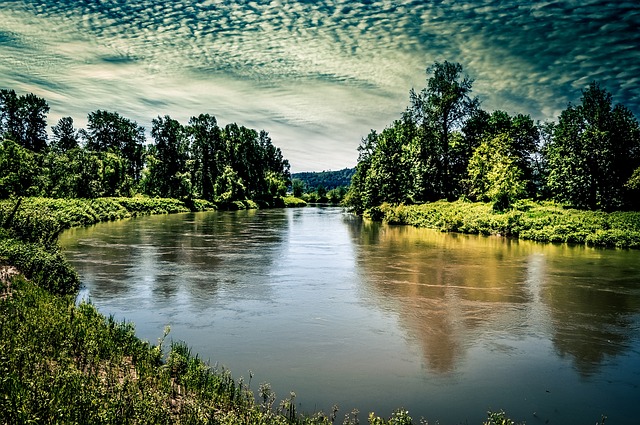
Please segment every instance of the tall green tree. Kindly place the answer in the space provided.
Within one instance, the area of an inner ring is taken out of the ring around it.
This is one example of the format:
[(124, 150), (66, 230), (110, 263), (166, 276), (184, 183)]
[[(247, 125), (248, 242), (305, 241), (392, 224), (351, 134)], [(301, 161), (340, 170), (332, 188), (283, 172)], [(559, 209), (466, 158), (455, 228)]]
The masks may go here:
[(359, 154), (355, 172), (351, 180), (351, 184), (345, 198), (344, 203), (352, 209), (358, 214), (362, 214), (367, 208), (374, 206), (371, 195), (368, 191), (367, 182), (367, 176), (371, 167), (372, 157), (377, 148), (378, 138), (378, 134), (375, 130), (371, 130), (369, 134), (361, 140), (358, 150)]
[(79, 136), (78, 132), (74, 127), (74, 123), (72, 117), (64, 117), (59, 120), (57, 124), (51, 128), (53, 135), (50, 148), (56, 152), (65, 152), (79, 147)]
[(487, 137), (475, 151), (469, 162), (468, 169), (469, 196), (476, 200), (485, 201), (493, 201), (495, 210), (503, 210), (511, 205), (515, 200), (525, 197), (527, 193), (526, 189), (527, 183), (518, 155), (514, 147), (514, 139), (507, 133), (503, 133), (494, 137)]
[[(466, 182), (472, 185), (467, 190), (467, 195), (474, 199), (483, 199), (487, 197), (483, 188), (488, 184), (488, 176), (478, 172), (481, 168), (478, 164), (487, 162), (483, 158), (494, 153), (504, 159), (508, 158), (509, 166), (517, 168), (518, 181), (525, 182), (525, 192), (518, 190), (512, 194), (511, 198), (516, 195), (532, 197), (536, 196), (538, 188), (534, 183), (535, 165), (535, 156), (539, 150), (540, 134), (538, 127), (528, 115), (519, 114), (512, 116), (505, 112), (499, 110), (489, 114), (483, 111), (476, 114), (464, 125), (465, 139), (469, 140), (466, 146), (473, 146), (476, 140), (480, 140), (480, 145), (473, 150), (473, 154), (468, 163), (467, 171), (471, 174)], [(501, 167), (499, 163), (490, 158), (485, 158), (492, 163), (492, 167)], [(488, 146), (492, 150), (487, 150)]]
[(0, 145), (0, 199), (5, 199), (14, 196), (40, 196), (42, 193), (44, 174), (40, 167), (41, 160), (36, 153), (19, 145), (18, 143), (10, 139), (4, 139)]
[(31, 93), (21, 96), (20, 102), (23, 125), (23, 143), (26, 148), (38, 153), (44, 152), (47, 148), (47, 123), (46, 118), (49, 111), (49, 107), (45, 99), (39, 97)]
[(427, 87), (419, 92), (411, 90), (409, 111), (415, 121), (421, 128), (422, 139), (421, 158), (424, 163), (425, 172), (436, 171), (437, 175), (431, 176), (424, 181), (436, 179), (436, 188), (441, 192), (441, 196), (451, 199), (459, 195), (461, 190), (458, 184), (460, 177), (452, 172), (452, 164), (456, 162), (456, 156), (459, 150), (452, 146), (452, 142), (459, 142), (458, 137), (452, 138), (454, 132), (461, 129), (466, 121), (478, 107), (479, 103), (478, 99), (471, 97), (473, 80), (463, 74), (462, 65), (446, 61), (442, 63), (437, 62), (427, 69)]
[(1, 89), (0, 92), (0, 132), (4, 138), (9, 138), (22, 145), (21, 137), (23, 132), (22, 120), (21, 119), (19, 98), (14, 90)]
[(291, 180), (292, 190), (293, 196), (299, 198), (303, 195), (304, 191), (304, 183), (301, 179), (295, 178)]
[(122, 116), (116, 112), (98, 110), (88, 114), (88, 119), (87, 130), (81, 132), (85, 142), (85, 146), (88, 150), (98, 152), (105, 152), (110, 151), (120, 155), (126, 160), (126, 172), (133, 179), (134, 184), (140, 180), (144, 159), (145, 130), (135, 122)]
[(226, 147), (223, 139), (222, 130), (218, 125), (215, 117), (208, 114), (200, 114), (199, 116), (190, 118), (188, 129), (191, 138), (192, 160), (192, 179), (194, 190), (196, 195), (204, 199), (213, 201), (217, 195), (215, 192), (215, 186), (217, 179), (221, 176), (224, 171), (224, 167), (228, 163)]
[(634, 201), (628, 197), (625, 186), (640, 163), (640, 129), (637, 120), (627, 108), (621, 105), (613, 105), (611, 94), (594, 82), (582, 92), (581, 104), (576, 106), (570, 104), (561, 114), (557, 124), (553, 129), (552, 139), (545, 149), (549, 170), (547, 184), (554, 198), (579, 208), (611, 210), (631, 205)]
[(47, 149), (47, 134), (46, 130), (47, 126), (46, 117), (49, 111), (49, 107), (45, 99), (39, 97), (31, 93), (19, 96), (12, 90), (0, 90), (0, 127), (4, 136), (10, 138), (22, 146), (30, 150), (38, 153), (43, 152)]
[(156, 143), (149, 148), (149, 156), (154, 158), (148, 161), (146, 180), (144, 186), (148, 194), (179, 198), (187, 198), (191, 196), (189, 189), (191, 185), (185, 186), (185, 178), (189, 177), (187, 163), (189, 156), (189, 143), (186, 129), (177, 121), (168, 116), (153, 118), (151, 134)]
[(371, 165), (365, 181), (366, 192), (368, 197), (367, 201), (370, 206), (378, 205), (383, 202), (400, 203), (408, 200), (411, 192), (407, 162), (406, 148), (414, 128), (412, 121), (408, 119), (394, 121), (392, 126), (385, 128), (377, 139), (376, 149), (371, 158)]

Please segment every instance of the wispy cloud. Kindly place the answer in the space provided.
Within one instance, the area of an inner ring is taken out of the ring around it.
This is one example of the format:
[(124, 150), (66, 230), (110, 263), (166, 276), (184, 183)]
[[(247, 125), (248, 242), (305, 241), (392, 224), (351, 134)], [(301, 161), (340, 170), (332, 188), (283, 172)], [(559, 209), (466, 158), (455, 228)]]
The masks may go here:
[(355, 164), (358, 141), (372, 128), (381, 128), (397, 117), (408, 103), (408, 90), (425, 86), (425, 68), (437, 60), (458, 61), (475, 80), (474, 89), (486, 108), (528, 113), (537, 119), (553, 119), (592, 80), (598, 80), (623, 104), (640, 113), (640, 31), (640, 6), (633, 2), (596, 0), (523, 2), (490, 0), (466, 2), (409, 0), (309, 1), (146, 0), (140, 1), (5, 0), (0, 7), (0, 86), (39, 93), (52, 104), (51, 120), (70, 114), (81, 125), (87, 113), (99, 108), (115, 110), (147, 126), (157, 114), (168, 114), (183, 121), (200, 112), (214, 113), (222, 123), (233, 121), (268, 130), (296, 169), (334, 169)]

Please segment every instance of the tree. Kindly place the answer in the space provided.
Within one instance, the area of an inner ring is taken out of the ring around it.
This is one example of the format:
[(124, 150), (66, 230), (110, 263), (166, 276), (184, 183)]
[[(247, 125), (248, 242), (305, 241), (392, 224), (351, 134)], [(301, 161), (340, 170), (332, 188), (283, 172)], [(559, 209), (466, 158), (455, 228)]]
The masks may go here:
[(447, 198), (453, 198), (458, 194), (459, 190), (457, 183), (462, 176), (452, 174), (451, 164), (455, 162), (456, 149), (452, 149), (451, 145), (453, 132), (462, 127), (466, 119), (471, 116), (478, 107), (479, 103), (478, 99), (470, 97), (473, 80), (466, 76), (462, 77), (462, 66), (457, 63), (451, 63), (447, 61), (443, 63), (435, 62), (433, 66), (427, 68), (427, 72), (430, 76), (427, 81), (427, 87), (418, 93), (411, 89), (409, 112), (417, 125), (421, 127), (421, 146), (419, 151), (424, 172), (436, 171), (437, 175), (431, 176), (426, 180), (437, 179), (436, 188), (441, 191), (441, 195)]
[[(499, 110), (489, 114), (483, 111), (475, 114), (464, 126), (465, 138), (469, 141), (466, 146), (472, 146), (479, 140), (481, 144), (473, 150), (473, 155), (467, 166), (467, 171), (477, 173), (479, 169), (479, 164), (485, 162), (482, 158), (495, 152), (496, 155), (502, 155), (503, 159), (508, 158), (509, 166), (517, 168), (518, 180), (524, 182), (526, 191), (517, 195), (533, 197), (537, 194), (538, 187), (533, 183), (535, 155), (538, 151), (540, 136), (538, 128), (529, 115), (518, 114), (512, 117), (508, 113)], [(467, 195), (474, 199), (482, 199), (486, 197), (486, 193), (481, 187), (486, 184), (488, 176), (481, 174), (468, 177), (467, 184), (472, 184), (467, 189)], [(500, 167), (507, 164), (500, 164), (488, 157), (491, 161), (491, 167)], [(470, 161), (474, 161), (473, 168)], [(478, 151), (482, 145), (482, 150)]]
[(88, 150), (98, 152), (105, 152), (110, 151), (120, 155), (127, 161), (126, 166), (126, 173), (132, 177), (135, 184), (140, 180), (144, 159), (145, 130), (135, 122), (123, 117), (116, 112), (111, 112), (98, 110), (88, 114), (88, 119), (87, 130), (80, 133), (85, 140), (85, 146)]
[(580, 105), (574, 106), (570, 104), (561, 114), (557, 124), (553, 129), (552, 139), (545, 149), (549, 170), (547, 184), (554, 198), (580, 208), (610, 210), (631, 205), (634, 201), (628, 197), (625, 187), (635, 169), (640, 165), (640, 128), (636, 119), (630, 111), (622, 105), (612, 106), (612, 95), (594, 82), (583, 92)]
[(189, 150), (189, 146), (186, 129), (176, 120), (166, 116), (153, 119), (151, 134), (156, 144), (148, 149), (154, 160), (148, 161), (148, 172), (146, 179), (145, 189), (148, 194), (177, 198), (188, 198), (192, 194), (186, 192), (182, 177), (188, 172), (187, 165)]
[(4, 136), (10, 138), (16, 142), (21, 146), (38, 153), (42, 152), (47, 149), (46, 116), (49, 111), (49, 106), (45, 100), (31, 93), (18, 97), (14, 90), (0, 90), (0, 127)]
[(218, 195), (216, 201), (223, 203), (230, 203), (236, 200), (241, 200), (246, 199), (246, 189), (242, 180), (230, 165), (226, 165), (223, 170), (223, 172), (217, 179), (215, 187), (215, 191)]
[(393, 125), (383, 130), (378, 139), (375, 151), (371, 158), (371, 165), (365, 181), (366, 193), (368, 194), (370, 206), (378, 205), (384, 202), (397, 203), (405, 202), (409, 198), (410, 188), (408, 180), (408, 168), (406, 164), (405, 145), (411, 139), (409, 135), (414, 127), (412, 121), (406, 119), (394, 121)]
[(9, 138), (21, 144), (22, 140), (20, 139), (23, 133), (22, 122), (20, 115), (20, 104), (18, 96), (14, 90), (1, 89), (0, 92), (0, 132), (4, 138)]
[(486, 139), (474, 152), (468, 166), (469, 195), (474, 199), (484, 201), (493, 201), (495, 210), (503, 210), (516, 200), (526, 196), (526, 180), (519, 162), (519, 158), (513, 146), (514, 142), (509, 134), (504, 133), (495, 137)]
[(189, 124), (188, 131), (191, 137), (192, 155), (193, 161), (192, 180), (195, 193), (203, 199), (214, 200), (216, 195), (214, 188), (219, 176), (223, 173), (224, 167), (228, 162), (226, 147), (222, 135), (222, 131), (218, 125), (215, 117), (208, 114), (201, 114), (197, 117), (191, 117)]
[(304, 191), (304, 183), (301, 179), (293, 178), (291, 182), (292, 186), (292, 190), (293, 196), (299, 198), (303, 195)]
[(55, 126), (52, 126), (53, 139), (51, 145), (52, 150), (59, 153), (68, 151), (79, 147), (79, 137), (78, 132), (74, 127), (74, 123), (72, 117), (62, 117)]
[(39, 162), (38, 155), (32, 151), (21, 146), (15, 141), (9, 139), (5, 139), (0, 145), (0, 188), (0, 199), (4, 199), (14, 196), (37, 196), (41, 195), (42, 181), (43, 173), (39, 166)]
[(24, 147), (38, 153), (45, 151), (47, 147), (47, 127), (46, 116), (49, 111), (49, 107), (45, 99), (39, 97), (31, 93), (20, 97), (21, 116), (23, 123), (24, 134), (22, 135)]
[(356, 170), (351, 180), (350, 188), (345, 197), (344, 203), (356, 213), (361, 214), (368, 208), (374, 206), (366, 184), (367, 182), (367, 176), (371, 167), (371, 159), (377, 148), (378, 138), (378, 133), (372, 129), (366, 137), (361, 139), (361, 142), (358, 148), (359, 154)]

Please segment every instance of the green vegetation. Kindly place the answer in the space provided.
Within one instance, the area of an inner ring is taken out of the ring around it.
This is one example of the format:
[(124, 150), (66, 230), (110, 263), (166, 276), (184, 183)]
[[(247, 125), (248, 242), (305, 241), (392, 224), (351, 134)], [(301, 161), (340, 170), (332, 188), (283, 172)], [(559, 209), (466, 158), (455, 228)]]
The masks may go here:
[(145, 128), (115, 112), (99, 110), (87, 114), (87, 129), (75, 129), (71, 117), (63, 117), (52, 129), (52, 138), (49, 143), (46, 118), (49, 108), (45, 100), (31, 94), (19, 96), (12, 90), (0, 90), (0, 171), (0, 199), (24, 196), (43, 196), (57, 198), (80, 198), (125, 197), (142, 194), (154, 197), (167, 197), (188, 201), (200, 199), (237, 209), (237, 201), (243, 202), (249, 199), (269, 206), (285, 194), (290, 182), (289, 163), (271, 140), (267, 132), (254, 130), (233, 123), (220, 127), (215, 117), (205, 114), (192, 117), (186, 126), (168, 116), (152, 119), (151, 137), (154, 143), (146, 145)]
[(619, 212), (607, 213), (564, 208), (559, 203), (547, 202), (517, 201), (509, 211), (501, 212), (495, 211), (491, 203), (474, 203), (462, 201), (448, 202), (446, 200), (418, 205), (393, 205), (386, 203), (379, 207), (372, 208), (365, 213), (368, 217), (377, 220), (382, 220), (391, 224), (407, 224), (419, 227), (433, 228), (443, 231), (488, 235), (501, 235), (542, 242), (562, 242), (595, 246), (627, 248), (640, 248), (640, 212)]
[(595, 82), (583, 90), (580, 105), (569, 105), (561, 114), (557, 123), (535, 123), (528, 115), (510, 115), (503, 111), (487, 112), (481, 109), (478, 99), (471, 97), (473, 81), (462, 74), (462, 66), (444, 61), (427, 69), (427, 87), (419, 92), (411, 91), (409, 106), (399, 119), (379, 133), (374, 130), (360, 142), (358, 164), (344, 203), (360, 214), (384, 204), (418, 204), (442, 200), (468, 199), (479, 202), (490, 202), (495, 210), (508, 212), (512, 205), (523, 199), (558, 202), (577, 209), (612, 211), (637, 209), (640, 205), (640, 127), (637, 120), (625, 106), (613, 104), (612, 96)]
[(296, 179), (301, 181), (306, 191), (311, 192), (317, 191), (320, 186), (321, 186), (327, 190), (335, 189), (341, 187), (348, 187), (355, 172), (355, 168), (346, 168), (344, 169), (335, 171), (307, 172), (294, 173), (291, 175), (292, 180)]
[(91, 304), (75, 306), (73, 297), (56, 297), (20, 277), (2, 283), (0, 307), (0, 419), (1, 423), (81, 423), (104, 424), (137, 423), (172, 424), (226, 424), (249, 423), (276, 424), (303, 423), (329, 423), (328, 419), (321, 416), (298, 421), (292, 399), (287, 399), (277, 408), (256, 402), (247, 384), (234, 381), (227, 371), (210, 367), (192, 354), (185, 344), (172, 342), (168, 350), (163, 350), (164, 337), (154, 346), (137, 339), (132, 325), (101, 316)]
[(308, 203), (328, 203), (336, 205), (342, 202), (350, 185), (352, 176), (355, 172), (355, 168), (344, 168), (346, 169), (335, 171), (311, 172), (296, 173), (292, 174), (292, 191), (294, 196), (301, 198)]

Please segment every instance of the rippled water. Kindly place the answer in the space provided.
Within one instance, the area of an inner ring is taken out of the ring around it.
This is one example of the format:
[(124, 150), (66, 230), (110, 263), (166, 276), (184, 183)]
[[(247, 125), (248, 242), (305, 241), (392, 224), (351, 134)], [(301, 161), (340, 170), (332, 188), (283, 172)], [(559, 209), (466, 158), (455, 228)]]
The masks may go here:
[(69, 260), (77, 269), (85, 287), (82, 292), (102, 313), (135, 322), (139, 337), (155, 342), (162, 334), (165, 325), (171, 325), (171, 338), (186, 341), (200, 357), (229, 368), (235, 377), (254, 375), (251, 386), (255, 391), (261, 382), (270, 382), (280, 400), (295, 391), (300, 410), (311, 412), (340, 406), (339, 416), (357, 408), (364, 423), (369, 410), (387, 416), (396, 408), (405, 407), (416, 420), (422, 416), (440, 424), (481, 423), (488, 409), (504, 409), (514, 419), (535, 423), (595, 423), (605, 413), (608, 424), (638, 424), (640, 392), (640, 252), (538, 244), (495, 237), (468, 236), (365, 222), (336, 208), (307, 208), (301, 209), (203, 213), (145, 217), (66, 231), (60, 241)]

